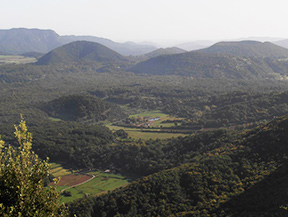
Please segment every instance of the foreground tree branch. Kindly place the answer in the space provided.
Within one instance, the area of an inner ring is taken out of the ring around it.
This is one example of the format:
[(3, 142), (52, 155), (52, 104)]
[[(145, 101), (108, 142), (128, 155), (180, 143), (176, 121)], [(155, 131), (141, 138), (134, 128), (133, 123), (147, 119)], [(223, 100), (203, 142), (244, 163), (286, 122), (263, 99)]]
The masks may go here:
[(53, 179), (53, 184), (48, 187), (43, 183), (48, 179), (50, 166), (48, 160), (40, 160), (36, 154), (32, 150), (32, 134), (28, 132), (26, 123), (21, 116), (21, 121), (19, 125), (15, 127), (15, 138), (17, 139), (19, 146), (14, 148), (10, 145), (6, 145), (4, 141), (0, 139), (0, 216), (60, 216), (66, 216), (67, 212), (66, 208), (60, 204), (60, 198), (56, 189), (57, 179)]

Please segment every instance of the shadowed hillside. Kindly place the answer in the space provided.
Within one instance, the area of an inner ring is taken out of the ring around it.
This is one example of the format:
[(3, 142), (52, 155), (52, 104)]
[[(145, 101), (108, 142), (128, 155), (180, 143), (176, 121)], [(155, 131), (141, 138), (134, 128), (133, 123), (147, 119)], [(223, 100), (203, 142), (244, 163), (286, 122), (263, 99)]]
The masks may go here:
[[(184, 216), (267, 216), (287, 216), (285, 210), (280, 206), (284, 206), (288, 203), (287, 194), (283, 193), (278, 195), (272, 194), (264, 194), (268, 197), (271, 196), (271, 200), (265, 200), (260, 196), (265, 188), (273, 186), (274, 192), (280, 192), (279, 188), (288, 189), (287, 181), (287, 160), (288, 148), (287, 144), (288, 116), (283, 117), (275, 120), (268, 124), (242, 134), (240, 139), (225, 143), (221, 140), (218, 141), (222, 146), (214, 150), (195, 157), (193, 163), (187, 164), (151, 175), (131, 184), (125, 188), (120, 189), (105, 195), (97, 197), (90, 197), (80, 200), (76, 203), (70, 205), (70, 210), (78, 216), (113, 216), (117, 214), (123, 216), (167, 216), (171, 215)], [(250, 205), (248, 201), (255, 199)], [(275, 202), (272, 197), (278, 197)], [(251, 204), (257, 205), (252, 209)]]
[(187, 76), (195, 78), (225, 78), (240, 79), (263, 78), (276, 76), (274, 73), (287, 74), (287, 68), (286, 62), (282, 62), (272, 59), (266, 59), (251, 57), (239, 57), (222, 54), (206, 53), (198, 51), (199, 52), (192, 52), (181, 54), (159, 56), (139, 63), (130, 69), (132, 71), (141, 74), (164, 75), (178, 75)]
[(125, 113), (124, 113), (120, 107), (111, 103), (101, 100), (96, 97), (92, 96), (70, 95), (71, 96), (62, 97), (44, 104), (40, 107), (50, 116), (70, 121), (90, 121), (94, 122), (106, 120), (121, 119), (126, 117)]

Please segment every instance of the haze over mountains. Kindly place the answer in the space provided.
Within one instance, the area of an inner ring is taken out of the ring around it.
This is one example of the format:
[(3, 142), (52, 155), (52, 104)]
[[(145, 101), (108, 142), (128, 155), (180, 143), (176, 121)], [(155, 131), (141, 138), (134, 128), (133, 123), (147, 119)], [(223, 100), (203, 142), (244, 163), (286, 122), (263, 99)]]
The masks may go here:
[(167, 48), (160, 48), (149, 53), (142, 55), (142, 57), (147, 59), (163, 55), (165, 55), (178, 54), (187, 52), (186, 50), (176, 47), (171, 47)]
[(284, 40), (282, 40), (274, 42), (272, 43), (274, 43), (285, 48), (288, 48), (288, 39)]
[(197, 50), (201, 49), (206, 48), (216, 43), (215, 41), (201, 40), (199, 41), (197, 41), (187, 42), (175, 45), (176, 47), (189, 51)]
[(137, 74), (164, 75), (177, 75), (186, 76), (194, 78), (219, 78), (242, 79), (269, 78), (275, 77), (279, 79), (288, 75), (288, 49), (276, 45), (269, 42), (246, 41), (236, 42), (220, 42), (215, 44), (210, 47), (196, 51), (187, 52), (183, 49), (175, 48), (158, 49), (145, 55), (139, 57), (136, 62), (98, 43), (85, 41), (75, 41), (57, 48), (49, 52), (38, 60), (37, 65), (43, 65), (60, 64), (71, 65), (77, 63), (86, 63), (97, 64), (102, 67), (103, 63), (105, 67), (101, 70), (104, 71), (112, 67), (121, 67), (116, 64), (125, 64), (125, 70), (131, 71)]
[(21, 29), (0, 30), (0, 51), (11, 54), (20, 54), (28, 52), (34, 51), (42, 53), (46, 53), (51, 50), (62, 45), (58, 40), (60, 36), (55, 32), (51, 30), (47, 30), (29, 29), (19, 28)]
[[(43, 53), (47, 52), (38, 60), (37, 65), (65, 64), (82, 63), (97, 63), (102, 69), (97, 68), (98, 72), (103, 71), (115, 71), (115, 67), (120, 67), (116, 63), (124, 63), (126, 70), (131, 71), (137, 74), (164, 75), (180, 75), (195, 78), (224, 78), (241, 79), (268, 78), (272, 77), (280, 79), (288, 75), (288, 64), (286, 60), (288, 57), (288, 49), (269, 42), (247, 41), (219, 42), (207, 48), (188, 52), (186, 50), (176, 47), (158, 49), (150, 45), (136, 44), (131, 42), (123, 43), (117, 43), (110, 40), (91, 36), (60, 36), (52, 30), (24, 29), (0, 30), (0, 52), (4, 53), (21, 54), (38, 58)], [(129, 58), (125, 55), (141, 55), (134, 59)], [(86, 41), (78, 41), (82, 39)]]
[(34, 52), (47, 53), (53, 49), (68, 43), (75, 41), (83, 40), (95, 42), (102, 44), (124, 55), (141, 55), (150, 52), (158, 48), (151, 45), (145, 45), (133, 43), (120, 43), (114, 42), (108, 39), (101, 38), (92, 36), (61, 36), (52, 30), (29, 29), (21, 28), (14, 28), (16, 29), (4, 30), (0, 30), (0, 53), (15, 54), (20, 54), (29, 52), (34, 51)]
[(51, 51), (39, 59), (36, 64), (41, 65), (55, 64), (59, 63), (70, 64), (73, 62), (85, 61), (104, 62), (117, 62), (125, 59), (123, 56), (108, 48), (98, 43), (85, 41), (77, 41), (62, 46)]
[[(121, 43), (115, 42), (109, 39), (93, 36), (62, 36), (58, 35), (55, 31), (51, 30), (30, 29), (22, 28), (15, 28), (8, 30), (0, 30), (0, 55), (13, 54), (21, 54), (29, 52), (46, 53), (60, 46), (76, 41), (89, 41), (99, 43), (125, 56), (135, 56), (147, 54), (154, 51), (158, 49), (153, 43), (139, 43), (129, 42)], [(196, 50), (206, 48), (214, 44), (216, 41), (194, 41), (175, 45), (175, 47), (188, 51)], [(273, 40), (273, 43), (278, 45), (284, 47), (288, 48), (288, 44), (287, 40), (281, 40), (277, 41)], [(259, 41), (263, 40), (264, 39), (259, 37)], [(252, 38), (256, 41), (258, 37)], [(171, 53), (170, 51), (167, 53)]]
[(246, 41), (242, 42), (220, 42), (208, 48), (181, 54), (177, 54), (165, 56), (159, 56), (139, 63), (131, 68), (133, 72), (142, 74), (173, 75), (179, 75), (190, 76), (194, 78), (239, 78), (245, 79), (250, 78), (263, 78), (278, 74), (281, 75), (287, 75), (287, 61), (278, 60), (277, 58), (288, 58), (288, 50), (268, 42), (264, 43), (252, 41)]
[(201, 52), (208, 53), (212, 53), (227, 54), (237, 56), (259, 57), (266, 58), (264, 57), (277, 58), (287, 58), (288, 56), (288, 50), (282, 47), (276, 45), (272, 43), (268, 42), (248, 41), (241, 41), (239, 42), (219, 42), (205, 49), (200, 50)]

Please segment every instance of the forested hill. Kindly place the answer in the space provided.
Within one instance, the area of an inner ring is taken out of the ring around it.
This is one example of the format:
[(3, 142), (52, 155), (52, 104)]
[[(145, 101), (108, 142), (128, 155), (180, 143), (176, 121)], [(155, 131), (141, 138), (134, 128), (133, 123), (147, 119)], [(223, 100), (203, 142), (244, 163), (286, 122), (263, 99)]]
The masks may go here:
[(99, 121), (108, 120), (122, 119), (128, 117), (119, 106), (102, 100), (96, 97), (87, 95), (71, 95), (69, 96), (65, 96), (54, 100), (47, 103), (43, 103), (40, 107), (50, 116), (70, 121), (91, 121), (95, 122)]
[(250, 216), (287, 216), (287, 211), (284, 207), (288, 204), (287, 192), (288, 188), (288, 166), (287, 162), (288, 146), (288, 115), (250, 131), (242, 133), (241, 138), (229, 143), (219, 139), (220, 147), (195, 157), (194, 162), (148, 176), (123, 188), (101, 196), (84, 198), (70, 205), (71, 217), (75, 213), (79, 216), (171, 216)]
[(267, 57), (274, 58), (287, 58), (288, 56), (288, 49), (279, 46), (269, 42), (264, 42), (264, 43), (256, 41), (241, 41), (239, 42), (220, 42), (215, 44), (208, 48), (200, 50), (202, 52), (206, 53), (210, 53), (229, 54), (234, 56), (251, 57), (259, 57), (263, 58)]
[(180, 54), (159, 56), (139, 63), (132, 67), (131, 71), (138, 74), (167, 75), (178, 75), (187, 76), (195, 78), (221, 78), (240, 79), (263, 78), (278, 76), (274, 73), (287, 74), (287, 63), (268, 58), (264, 59), (262, 58), (233, 56), (224, 54), (205, 53), (200, 51), (198, 52), (191, 52)]
[(170, 47), (172, 48), (160, 48), (156, 50), (151, 52), (144, 55), (144, 57), (150, 58), (155, 57), (162, 55), (177, 54), (188, 52), (185, 50), (180, 48), (174, 47)]
[(82, 41), (77, 41), (60, 47), (53, 50), (47, 54), (40, 58), (36, 64), (40, 65), (59, 64), (59, 63), (66, 64), (71, 64), (74, 62), (80, 62), (78, 61), (87, 62), (95, 62), (102, 63), (113, 62), (124, 61), (125, 59), (123, 56), (108, 48), (100, 44), (92, 42)]

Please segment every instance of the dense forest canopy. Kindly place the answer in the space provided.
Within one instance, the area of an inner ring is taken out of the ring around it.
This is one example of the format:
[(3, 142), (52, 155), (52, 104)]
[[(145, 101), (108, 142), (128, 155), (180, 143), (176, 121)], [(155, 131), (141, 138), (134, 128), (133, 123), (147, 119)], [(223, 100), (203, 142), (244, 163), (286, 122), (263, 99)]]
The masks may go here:
[[(97, 197), (84, 198), (70, 205), (70, 211), (80, 216), (112, 216), (116, 215), (127, 216), (167, 216), (171, 215), (190, 216), (286, 216), (288, 212), (283, 208), (287, 202), (287, 193), (280, 193), (287, 189), (287, 159), (287, 115), (270, 123), (253, 130), (242, 133), (237, 139), (227, 140), (220, 139), (215, 141), (217, 148), (190, 158), (192, 162), (145, 177), (122, 189)], [(269, 196), (266, 188), (272, 188), (270, 192)], [(268, 198), (262, 197), (264, 193)]]
[[(186, 216), (281, 216), (286, 214), (287, 195), (283, 193), (287, 190), (287, 146), (288, 76), (286, 49), (268, 43), (252, 42), (221, 43), (197, 52), (185, 52), (177, 49), (156, 51), (152, 56), (125, 57), (97, 43), (80, 41), (68, 44), (43, 55), (36, 64), (0, 64), (0, 130), (2, 138), (12, 145), (17, 145), (13, 140), (13, 125), (19, 121), (19, 114), (23, 114), (34, 139), (33, 151), (44, 159), (48, 156), (52, 161), (72, 170), (88, 171), (95, 170), (107, 170), (133, 177), (137, 181), (112, 192), (103, 192), (101, 196), (89, 195), (70, 204), (71, 216), (75, 213), (79, 216), (166, 216), (171, 215)], [(275, 204), (258, 195), (267, 195), (266, 188), (273, 189), (269, 193)], [(145, 133), (154, 134), (151, 139), (144, 138)], [(158, 139), (159, 134), (170, 135), (165, 139)]]

